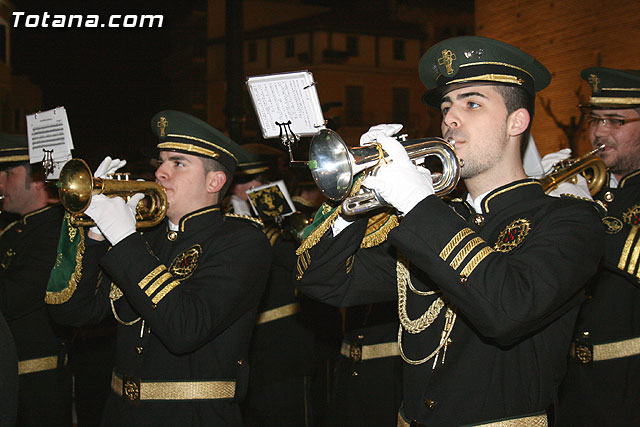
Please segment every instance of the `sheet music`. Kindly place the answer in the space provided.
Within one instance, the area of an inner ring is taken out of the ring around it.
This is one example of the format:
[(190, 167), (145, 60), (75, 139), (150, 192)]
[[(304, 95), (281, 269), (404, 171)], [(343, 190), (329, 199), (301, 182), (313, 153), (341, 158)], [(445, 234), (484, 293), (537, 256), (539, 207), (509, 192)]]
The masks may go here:
[(71, 158), (71, 151), (73, 148), (73, 143), (65, 107), (58, 107), (54, 109), (29, 115), (26, 116), (27, 128), (27, 134), (30, 163), (37, 163), (42, 162), (44, 156), (45, 150), (53, 150), (52, 157), (54, 164), (53, 173), (48, 175), (46, 179), (58, 179), (62, 165)]
[(284, 123), (291, 122), (291, 129), (294, 134), (301, 136), (309, 136), (317, 134), (324, 126), (324, 118), (312, 74), (307, 71), (284, 73), (250, 77), (247, 80), (247, 86), (265, 139), (279, 137), (281, 128), (275, 123)]

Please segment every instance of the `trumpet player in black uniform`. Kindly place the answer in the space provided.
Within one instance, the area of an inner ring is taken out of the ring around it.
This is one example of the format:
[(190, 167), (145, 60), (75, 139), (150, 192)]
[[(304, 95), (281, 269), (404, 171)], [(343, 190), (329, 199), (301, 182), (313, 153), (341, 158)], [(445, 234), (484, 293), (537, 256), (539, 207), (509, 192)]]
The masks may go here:
[(556, 401), (557, 389), (566, 369), (566, 355), (585, 284), (595, 272), (603, 250), (601, 225), (597, 211), (587, 202), (570, 198), (546, 196), (538, 181), (527, 178), (521, 162), (521, 146), (530, 128), (536, 91), (545, 88), (551, 79), (547, 69), (527, 53), (503, 42), (476, 36), (451, 38), (435, 45), (424, 54), (419, 65), (420, 76), (427, 89), (425, 103), (441, 108), (443, 138), (454, 138), (456, 151), (463, 164), (461, 171), (468, 193), (465, 198), (449, 205), (435, 196), (430, 172), (411, 163), (404, 148), (392, 137), (400, 128), (393, 125), (376, 126), (362, 139), (377, 142), (393, 161), (380, 167), (376, 176), (366, 177), (362, 185), (374, 190), (401, 215), (397, 226), (389, 231), (385, 243), (367, 248), (360, 247), (367, 228), (367, 220), (348, 221), (336, 214), (331, 228), (312, 245), (306, 245), (299, 257), (299, 281), (302, 291), (338, 306), (397, 299), (400, 321), (399, 350), (403, 359), (403, 404), (399, 412), (398, 425), (422, 426), (494, 425), (548, 425), (546, 410)]
[(86, 212), (96, 223), (98, 232), (72, 226), (67, 219), (64, 223), (59, 246), (59, 262), (51, 272), (47, 297), (51, 312), (62, 322), (77, 325), (97, 322), (106, 316), (114, 316), (118, 322), (116, 360), (112, 378), (112, 392), (103, 411), (102, 425), (242, 425), (239, 403), (246, 393), (249, 371), (247, 355), (259, 300), (264, 288), (271, 260), (269, 243), (262, 232), (248, 223), (223, 217), (218, 204), (230, 184), (240, 147), (203, 121), (178, 111), (162, 111), (152, 119), (151, 126), (159, 141), (160, 165), (155, 174), (167, 197), (166, 219), (148, 231), (136, 232), (135, 206), (140, 197), (135, 195), (128, 203), (120, 197), (93, 196)]
[(628, 426), (640, 424), (640, 319), (640, 283), (638, 229), (640, 222), (640, 70), (624, 70), (598, 67), (584, 69), (580, 75), (591, 87), (591, 96), (587, 105), (583, 106), (591, 142), (594, 147), (604, 143), (605, 149), (599, 155), (609, 169), (609, 180), (594, 198), (608, 209), (602, 221), (606, 228), (604, 260), (593, 283), (587, 290), (588, 297), (581, 309), (570, 353), (570, 361), (567, 376), (563, 384), (560, 403), (560, 426)]
[(64, 212), (58, 201), (56, 191), (46, 186), (43, 168), (39, 164), (30, 165), (26, 136), (0, 134), (0, 192), (4, 197), (2, 203), (2, 211), (19, 215), (19, 219), (6, 227), (0, 235), (0, 308), (13, 335), (17, 351), (19, 376), (17, 426), (71, 426), (71, 373), (67, 364), (67, 358), (70, 330), (55, 323), (50, 317), (44, 300), (49, 273), (56, 260), (56, 247), (60, 232), (60, 226)]

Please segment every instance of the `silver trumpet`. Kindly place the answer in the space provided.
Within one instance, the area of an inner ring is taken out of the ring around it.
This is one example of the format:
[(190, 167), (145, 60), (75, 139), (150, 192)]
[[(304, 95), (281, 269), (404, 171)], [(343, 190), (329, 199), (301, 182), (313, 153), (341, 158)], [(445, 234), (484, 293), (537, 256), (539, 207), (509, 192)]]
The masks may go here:
[[(312, 138), (309, 155), (309, 167), (316, 184), (325, 196), (334, 201), (342, 201), (342, 212), (349, 216), (364, 213), (380, 207), (389, 205), (377, 192), (370, 190), (365, 190), (354, 196), (348, 197), (352, 189), (355, 175), (364, 170), (369, 174), (375, 175), (380, 166), (389, 160), (383, 160), (389, 155), (376, 144), (356, 147), (349, 147), (335, 131), (324, 129)], [(435, 194), (439, 196), (446, 195), (454, 189), (459, 181), (461, 164), (452, 146), (453, 141), (449, 142), (436, 137), (400, 141), (410, 158), (416, 165), (424, 165), (427, 156), (435, 156), (442, 164), (442, 172), (436, 172), (432, 174)]]

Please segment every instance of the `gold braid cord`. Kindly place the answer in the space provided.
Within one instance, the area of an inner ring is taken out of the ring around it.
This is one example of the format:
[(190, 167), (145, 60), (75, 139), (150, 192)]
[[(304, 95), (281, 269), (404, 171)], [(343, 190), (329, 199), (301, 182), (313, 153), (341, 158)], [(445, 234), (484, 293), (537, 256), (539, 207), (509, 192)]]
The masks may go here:
[(433, 323), (440, 313), (442, 309), (446, 304), (442, 297), (438, 297), (430, 306), (419, 318), (412, 320), (408, 317), (406, 308), (407, 302), (407, 286), (414, 293), (421, 296), (435, 295), (435, 291), (418, 291), (413, 285), (411, 281), (409, 267), (409, 260), (398, 251), (397, 268), (398, 309), (400, 324), (398, 332), (398, 344), (401, 356), (405, 362), (414, 365), (423, 364), (438, 354), (440, 350), (448, 345), (451, 332), (456, 318), (456, 314), (453, 309), (447, 306), (445, 317), (445, 324), (442, 333), (440, 343), (433, 352), (423, 359), (417, 360), (410, 359), (405, 355), (402, 344), (402, 339), (403, 331), (413, 334), (417, 334), (424, 331)]

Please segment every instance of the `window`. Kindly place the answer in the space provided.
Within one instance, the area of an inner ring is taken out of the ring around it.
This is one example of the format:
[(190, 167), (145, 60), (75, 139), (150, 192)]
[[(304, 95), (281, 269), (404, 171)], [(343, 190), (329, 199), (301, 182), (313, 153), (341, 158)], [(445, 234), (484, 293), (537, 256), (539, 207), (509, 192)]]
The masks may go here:
[(248, 62), (256, 62), (257, 58), (257, 45), (255, 41), (250, 41), (248, 44), (248, 49), (247, 58)]
[(346, 86), (345, 91), (345, 119), (346, 125), (355, 126), (361, 125), (363, 120), (363, 86)]
[(393, 39), (393, 58), (396, 60), (405, 60), (405, 44), (404, 40), (397, 39)]
[(285, 57), (290, 58), (290, 57), (294, 57), (295, 53), (295, 39), (292, 37), (287, 37), (285, 41)]
[(346, 50), (348, 55), (350, 56), (354, 56), (354, 57), (359, 55), (359, 43), (358, 37), (354, 36), (348, 36), (346, 40)]
[(400, 123), (407, 124), (409, 117), (409, 88), (392, 88), (392, 117), (393, 123)]

